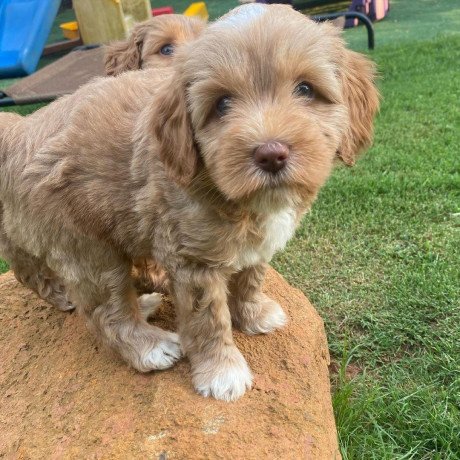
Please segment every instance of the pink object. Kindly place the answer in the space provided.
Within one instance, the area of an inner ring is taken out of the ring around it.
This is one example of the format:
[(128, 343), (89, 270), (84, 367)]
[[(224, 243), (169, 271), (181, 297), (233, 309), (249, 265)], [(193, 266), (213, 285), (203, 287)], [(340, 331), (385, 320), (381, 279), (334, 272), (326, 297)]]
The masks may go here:
[(172, 6), (167, 6), (165, 7), (154, 8), (150, 11), (152, 12), (152, 16), (157, 16), (165, 14), (173, 14), (174, 12), (174, 10)]
[[(390, 6), (390, 0), (353, 0), (350, 6), (348, 11), (362, 13), (369, 17), (370, 21), (378, 21), (384, 18), (387, 14), (389, 10)], [(348, 18), (346, 21), (346, 27), (351, 27), (359, 25), (359, 20), (354, 18)]]
[(373, 4), (373, 12), (371, 9), (371, 14), (374, 16), (370, 19), (377, 21), (382, 19), (385, 17), (389, 10), (389, 0), (380, 0), (378, 1), (374, 1)]

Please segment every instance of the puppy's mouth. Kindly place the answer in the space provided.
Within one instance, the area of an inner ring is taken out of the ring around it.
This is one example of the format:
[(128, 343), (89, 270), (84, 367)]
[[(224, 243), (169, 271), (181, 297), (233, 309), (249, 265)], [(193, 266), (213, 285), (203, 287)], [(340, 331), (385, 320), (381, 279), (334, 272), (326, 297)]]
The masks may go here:
[(212, 164), (207, 169), (210, 177), (217, 188), (227, 200), (243, 204), (249, 202), (257, 202), (265, 194), (271, 196), (270, 201), (286, 201), (283, 197), (287, 194), (297, 195), (299, 190), (305, 185), (305, 173), (297, 145), (292, 146), (285, 142), (274, 140), (260, 143), (248, 150), (237, 145), (221, 151), (219, 158), (224, 161)]
[(251, 208), (257, 209), (262, 206), (265, 209), (274, 209), (288, 205), (297, 195), (297, 185), (294, 180), (292, 172), (293, 166), (288, 162), (283, 168), (276, 171), (267, 171), (253, 164), (251, 169), (244, 182), (242, 189), (238, 190), (236, 188), (232, 190), (233, 194), (232, 198), (244, 205), (244, 203)]
[(257, 189), (263, 190), (266, 189), (274, 190), (280, 187), (286, 187), (292, 181), (291, 176), (289, 172), (290, 166), (288, 165), (281, 170), (276, 172), (267, 172), (258, 168), (255, 172), (257, 179), (258, 184)]
[(269, 177), (265, 184), (252, 192), (239, 202), (244, 206), (257, 212), (262, 210), (269, 211), (274, 211), (288, 207), (296, 207), (301, 203), (302, 198), (295, 186), (293, 186), (287, 181), (282, 181), (282, 174), (280, 174), (275, 177)]
[(222, 181), (220, 179), (218, 182), (227, 197), (233, 200), (251, 201), (255, 197), (261, 197), (265, 192), (273, 197), (277, 194), (284, 195), (289, 189), (296, 189), (299, 184), (297, 184), (296, 163), (294, 158), (283, 158), (283, 155), (279, 156), (273, 155), (268, 159), (265, 158), (261, 159), (254, 154), (245, 168), (238, 168), (239, 172), (235, 171)]

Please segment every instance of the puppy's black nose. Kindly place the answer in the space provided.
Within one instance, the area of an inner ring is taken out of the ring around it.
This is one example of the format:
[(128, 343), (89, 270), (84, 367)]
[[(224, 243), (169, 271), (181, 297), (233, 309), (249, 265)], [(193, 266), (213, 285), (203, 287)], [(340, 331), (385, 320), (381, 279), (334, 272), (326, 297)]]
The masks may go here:
[(257, 165), (259, 167), (265, 171), (272, 173), (276, 173), (281, 170), (286, 166), (289, 153), (289, 146), (279, 141), (270, 141), (257, 147), (254, 152), (254, 158)]

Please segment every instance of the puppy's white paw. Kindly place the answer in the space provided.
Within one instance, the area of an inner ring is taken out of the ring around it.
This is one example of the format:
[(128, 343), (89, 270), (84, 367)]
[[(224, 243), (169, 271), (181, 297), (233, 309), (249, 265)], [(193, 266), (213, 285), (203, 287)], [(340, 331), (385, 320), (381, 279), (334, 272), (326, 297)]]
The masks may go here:
[(164, 331), (164, 337), (158, 341), (154, 347), (144, 352), (141, 356), (138, 363), (134, 366), (141, 372), (147, 372), (153, 370), (160, 370), (168, 368), (174, 365), (177, 360), (181, 357), (181, 349), (179, 337), (176, 333), (168, 332)]
[(260, 310), (258, 315), (252, 316), (246, 316), (240, 323), (241, 330), (247, 334), (253, 335), (254, 334), (266, 334), (282, 327), (287, 323), (287, 316), (282, 309), (280, 304), (266, 297), (263, 302), (262, 308), (257, 308)]
[(230, 354), (219, 360), (207, 360), (203, 362), (198, 362), (193, 368), (193, 381), (196, 391), (200, 394), (206, 397), (211, 396), (217, 399), (228, 401), (233, 401), (243, 396), (246, 390), (251, 388), (252, 382), (252, 374), (244, 358), (236, 347)]
[(162, 301), (162, 296), (158, 293), (153, 293), (149, 294), (144, 294), (138, 297), (138, 301), (140, 310), (143, 318), (146, 319), (154, 315), (160, 306)]

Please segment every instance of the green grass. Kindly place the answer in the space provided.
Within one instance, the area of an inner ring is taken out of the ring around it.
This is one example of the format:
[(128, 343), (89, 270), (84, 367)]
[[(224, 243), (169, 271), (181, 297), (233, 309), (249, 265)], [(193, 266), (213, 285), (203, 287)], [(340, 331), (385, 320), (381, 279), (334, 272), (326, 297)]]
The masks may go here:
[(296, 237), (273, 264), (288, 280), (306, 293), (325, 319), (332, 356), (339, 361), (343, 355), (358, 375), (352, 382), (344, 376), (346, 365), (342, 364), (342, 373), (335, 382), (334, 405), (343, 459), (460, 459), (460, 453), (460, 243), (460, 135), (459, 80), (456, 65), (460, 58), (460, 34), (441, 34), (434, 38), (390, 43), (377, 49), (373, 54), (382, 76), (381, 87), (384, 98), (377, 122), (374, 146), (354, 169), (338, 168), (322, 192), (310, 216), (305, 219)]
[(8, 269), (9, 268), (7, 263), (4, 260), (0, 259), (0, 274), (3, 273), (5, 273)]
[[(287, 249), (276, 257), (273, 264), (292, 284), (302, 289), (315, 305), (325, 320), (332, 357), (338, 363), (339, 373), (333, 374), (334, 392), (333, 399), (343, 459), (383, 459), (460, 460), (460, 159), (460, 87), (458, 73), (460, 58), (460, 9), (457, 0), (392, 1), (391, 17), (376, 25), (376, 50), (372, 53), (381, 73), (382, 109), (377, 121), (374, 146), (354, 168), (338, 167)], [(362, 28), (345, 32), (345, 37), (355, 49), (365, 50), (366, 36)], [(235, 5), (235, 1), (209, 1), (208, 5), (212, 18)], [(189, 2), (164, 0), (154, 5), (174, 4), (180, 12)], [(20, 110), (27, 114), (37, 107), (25, 107)], [(0, 262), (0, 272), (7, 267)]]
[[(380, 49), (388, 45), (392, 46), (398, 43), (401, 47), (410, 46), (415, 41), (435, 39), (440, 34), (449, 35), (457, 35), (460, 30), (460, 2), (453, 0), (390, 0), (391, 7), (389, 16), (383, 21), (375, 24), (376, 32), (376, 49), (378, 54)], [(345, 31), (347, 40), (355, 50), (365, 50), (367, 45), (364, 32), (360, 27)]]

